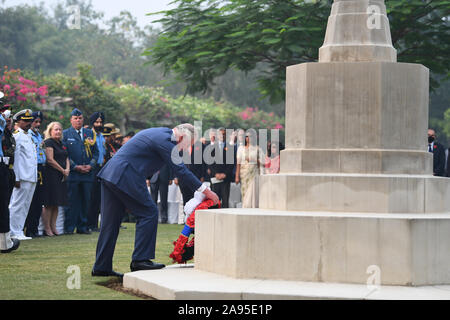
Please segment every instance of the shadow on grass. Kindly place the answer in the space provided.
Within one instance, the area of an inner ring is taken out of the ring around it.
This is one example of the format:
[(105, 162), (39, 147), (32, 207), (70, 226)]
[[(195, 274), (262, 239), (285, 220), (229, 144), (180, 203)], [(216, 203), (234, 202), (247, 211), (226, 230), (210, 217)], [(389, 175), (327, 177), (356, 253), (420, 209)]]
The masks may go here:
[(128, 289), (123, 287), (123, 284), (121, 279), (117, 278), (112, 278), (108, 280), (101, 282), (96, 282), (97, 285), (103, 286), (116, 291), (130, 295), (146, 300), (156, 300), (156, 299), (150, 296), (144, 294), (136, 290)]

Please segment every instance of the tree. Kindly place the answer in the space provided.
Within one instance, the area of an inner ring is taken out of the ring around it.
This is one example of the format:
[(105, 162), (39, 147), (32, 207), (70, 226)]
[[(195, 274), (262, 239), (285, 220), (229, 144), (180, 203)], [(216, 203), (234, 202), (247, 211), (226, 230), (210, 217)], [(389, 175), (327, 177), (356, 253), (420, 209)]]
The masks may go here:
[[(284, 100), (285, 71), (287, 66), (306, 62), (317, 61), (318, 49), (322, 44), (332, 1), (274, 0), (175, 0), (178, 5), (175, 9), (164, 11), (164, 17), (158, 21), (162, 24), (162, 32), (154, 46), (147, 49), (146, 55), (150, 56), (152, 63), (162, 65), (166, 72), (174, 72), (179, 79), (187, 82), (187, 93), (204, 92), (214, 85), (214, 80), (231, 69), (236, 69), (246, 72), (257, 69), (262, 70), (257, 77), (259, 90), (274, 103)], [(392, 0), (387, 2), (388, 14), (391, 24), (393, 44), (398, 51), (398, 59), (402, 62), (424, 63), (436, 74), (448, 76), (450, 64), (449, 56), (450, 32), (449, 22), (445, 19), (449, 14), (449, 1), (423, 0)], [(439, 87), (434, 78), (431, 83), (433, 88)]]

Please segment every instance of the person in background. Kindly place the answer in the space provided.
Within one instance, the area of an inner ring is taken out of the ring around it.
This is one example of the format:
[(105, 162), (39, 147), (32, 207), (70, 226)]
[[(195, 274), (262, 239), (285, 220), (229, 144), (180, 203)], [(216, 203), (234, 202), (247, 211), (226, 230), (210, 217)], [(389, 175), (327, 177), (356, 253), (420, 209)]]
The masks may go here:
[(106, 152), (105, 139), (103, 135), (102, 135), (105, 119), (103, 112), (94, 112), (90, 118), (90, 122), (92, 129), (96, 136), (96, 141), (97, 147), (99, 151), (99, 155), (96, 168), (92, 171), (94, 172), (93, 177), (92, 195), (89, 209), (88, 214), (88, 227), (89, 231), (99, 232), (98, 222), (100, 211), (100, 183), (97, 177), (98, 173), (104, 165)]
[(136, 133), (132, 131), (130, 132), (124, 137), (123, 138), (122, 145), (123, 145), (129, 141), (135, 134)]
[[(207, 167), (203, 158), (203, 154), (205, 146), (201, 141), (196, 139), (194, 145), (190, 147), (188, 151), (184, 151), (181, 153), (187, 152), (189, 153), (188, 160), (185, 164), (188, 169), (203, 183), (203, 182), (207, 181), (206, 174)], [(189, 186), (185, 185), (182, 180), (176, 179), (176, 184), (178, 184), (183, 198), (183, 206), (191, 199), (194, 197), (194, 193)], [(182, 154), (183, 159), (186, 157)]]
[(110, 123), (108, 123), (104, 125), (104, 130), (103, 135), (105, 138), (106, 153), (105, 158), (105, 164), (115, 155), (120, 148), (122, 146), (115, 142), (116, 140), (116, 135), (120, 133), (120, 129), (117, 129), (114, 124)]
[(62, 125), (58, 122), (51, 122), (48, 126), (45, 132), (45, 138), (44, 145), (46, 157), (46, 165), (43, 176), (44, 185), (43, 192), (43, 198), (44, 210), (42, 217), (44, 228), (44, 235), (49, 236), (55, 236), (59, 235), (56, 228), (56, 222), (58, 215), (58, 207), (68, 205), (67, 185), (67, 181), (70, 171), (70, 164), (67, 151), (67, 147), (62, 144), (62, 136), (63, 130)]
[(174, 179), (172, 170), (169, 165), (164, 165), (161, 169), (152, 176), (150, 180), (150, 189), (152, 198), (155, 204), (158, 204), (158, 192), (159, 192), (161, 203), (161, 209), (159, 213), (160, 215), (160, 220), (162, 224), (166, 224), (168, 221), (168, 197), (169, 185), (171, 185)]
[(256, 196), (255, 191), (256, 176), (260, 174), (260, 168), (263, 162), (262, 158), (263, 154), (262, 150), (258, 147), (257, 142), (256, 132), (250, 131), (246, 134), (245, 141), (245, 146), (240, 146), (237, 152), (237, 166), (235, 179), (235, 183), (237, 184), (241, 183), (242, 207), (245, 208), (253, 208), (253, 200)]
[(99, 153), (93, 131), (90, 129), (83, 128), (84, 117), (81, 111), (76, 108), (71, 112), (71, 128), (64, 130), (63, 135), (63, 143), (67, 148), (70, 164), (70, 174), (67, 182), (69, 202), (69, 206), (66, 207), (64, 229), (66, 234), (73, 234), (76, 227), (78, 234), (90, 234), (87, 224), (87, 217), (91, 196), (95, 168), (97, 165)]
[(124, 137), (119, 133), (120, 134), (116, 134), (115, 137), (115, 143), (120, 146), (124, 145), (123, 144), (123, 139)]
[(9, 253), (17, 249), (20, 244), (20, 240), (11, 237), (10, 228), (10, 215), (8, 207), (9, 199), (9, 190), (10, 172), (9, 174), (10, 157), (4, 153), (4, 135), (7, 125), (5, 117), (9, 119), (11, 111), (7, 110), (9, 106), (4, 105), (4, 94), (0, 91), (0, 253)]
[[(234, 147), (229, 145), (226, 140), (226, 131), (224, 128), (220, 128), (217, 135), (218, 139), (214, 144), (214, 149), (212, 155), (214, 162), (209, 167), (211, 174), (212, 191), (216, 193), (219, 197), (221, 202), (222, 208), (228, 208), (229, 206), (230, 185), (233, 180), (233, 172), (235, 165), (234, 161)], [(229, 152), (233, 152), (231, 157), (229, 156)]]
[(446, 176), (449, 177), (450, 177), (450, 149), (449, 147), (446, 151), (446, 172), (447, 172)]
[[(6, 126), (2, 138), (2, 142), (3, 156), (9, 158), (8, 177), (7, 204), (9, 204), (15, 184), (14, 161), (14, 156), (16, 147), (16, 143), (13, 134), (13, 123), (11, 115), (11, 110), (4, 110), (3, 115), (6, 121)], [(4, 108), (10, 108), (10, 105), (5, 105)], [(8, 215), (9, 218), (9, 212)]]
[(26, 231), (25, 235), (28, 237), (39, 237), (38, 229), (39, 223), (40, 218), (43, 210), (43, 174), (44, 168), (46, 161), (45, 152), (43, 146), (43, 138), (39, 131), (41, 124), (44, 119), (43, 113), (39, 111), (32, 112), (33, 120), (30, 131), (31, 137), (36, 147), (37, 153), (37, 169), (38, 179), (28, 214), (25, 224)]
[(433, 154), (433, 175), (438, 176), (445, 176), (445, 150), (443, 146), (439, 143), (437, 142), (435, 130), (433, 129), (429, 129), (428, 132), (428, 152), (434, 153)]
[(265, 173), (268, 174), (275, 174), (279, 173), (280, 169), (280, 148), (282, 148), (279, 142), (271, 142), (270, 145), (270, 149), (269, 156), (266, 156), (265, 163)]
[[(209, 131), (209, 140), (204, 139), (206, 138), (201, 139), (201, 141), (203, 145), (203, 149), (205, 152), (205, 150), (210, 148), (214, 148), (214, 144), (216, 140), (216, 136), (217, 132), (216, 129), (212, 128)], [(207, 182), (211, 183), (211, 170), (209, 166), (205, 162), (205, 167), (206, 173), (204, 179)], [(177, 183), (179, 182), (177, 181), (176, 181)]]
[(18, 128), (14, 135), (16, 146), (14, 160), (15, 184), (9, 207), (10, 215), (10, 222), (11, 236), (23, 240), (28, 240), (32, 237), (26, 237), (23, 231), (25, 223), (34, 193), (37, 181), (37, 150), (29, 132), (33, 120), (32, 111), (29, 109), (24, 109), (15, 114), (13, 119), (17, 122)]

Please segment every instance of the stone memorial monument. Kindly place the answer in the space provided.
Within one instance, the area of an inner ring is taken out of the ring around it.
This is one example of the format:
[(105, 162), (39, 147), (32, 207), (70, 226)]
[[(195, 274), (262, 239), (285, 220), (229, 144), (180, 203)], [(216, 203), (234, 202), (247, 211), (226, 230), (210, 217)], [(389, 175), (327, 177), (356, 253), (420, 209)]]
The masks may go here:
[[(260, 209), (231, 209), (199, 211), (196, 215), (195, 268), (167, 268), (158, 272), (134, 273), (125, 275), (124, 285), (163, 299), (205, 299), (316, 298), (368, 298), (367, 284), (377, 285), (390, 294), (379, 297), (400, 299), (425, 292), (435, 298), (443, 297), (429, 289), (439, 285), (450, 285), (450, 179), (432, 176), (432, 154), (427, 152), (428, 107), (429, 99), (429, 70), (422, 65), (398, 62), (393, 45), (384, 0), (335, 0), (329, 17), (325, 40), (319, 51), (319, 62), (296, 65), (287, 68), (286, 95), (286, 149), (281, 154), (281, 174), (260, 176)], [(450, 290), (445, 297), (450, 300)]]

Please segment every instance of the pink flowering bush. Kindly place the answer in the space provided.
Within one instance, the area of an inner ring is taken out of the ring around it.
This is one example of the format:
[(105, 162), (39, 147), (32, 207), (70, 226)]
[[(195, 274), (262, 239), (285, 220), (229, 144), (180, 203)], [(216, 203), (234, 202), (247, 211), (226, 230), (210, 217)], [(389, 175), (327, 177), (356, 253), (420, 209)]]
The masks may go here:
[(37, 103), (45, 104), (48, 96), (48, 86), (39, 86), (35, 81), (25, 78), (22, 74), (21, 70), (17, 69), (9, 69), (5, 66), (2, 74), (0, 74), (0, 90), (5, 94), (6, 104), (10, 104), (14, 108), (13, 112), (15, 112), (27, 108), (33, 109)]

